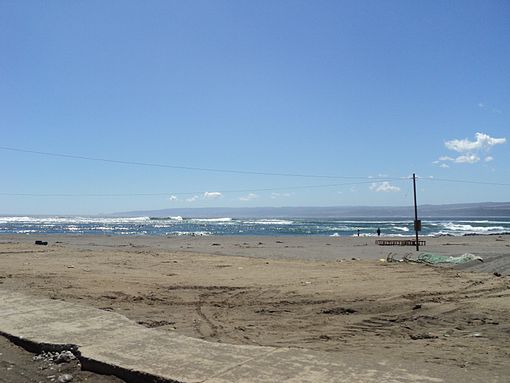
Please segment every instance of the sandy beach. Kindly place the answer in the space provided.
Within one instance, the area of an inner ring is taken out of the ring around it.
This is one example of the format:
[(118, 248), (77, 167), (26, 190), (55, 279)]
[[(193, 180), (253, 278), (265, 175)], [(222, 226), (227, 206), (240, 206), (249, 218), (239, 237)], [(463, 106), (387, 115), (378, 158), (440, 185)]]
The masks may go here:
[[(447, 255), (476, 254), (485, 260), (449, 268), (402, 262), (383, 262), (390, 252), (397, 259), (417, 253), (413, 247), (376, 246), (373, 238), (315, 237), (189, 237), (54, 236), (4, 235), (0, 237), (0, 289), (21, 291), (29, 294), (84, 304), (119, 313), (144, 325), (211, 341), (238, 344), (296, 347), (356, 355), (365, 359), (383, 353), (391, 359), (433, 367), (439, 365), (493, 377), (510, 375), (510, 236), (482, 236), (426, 238), (427, 244), (420, 252)], [(49, 241), (47, 246), (34, 245), (35, 240)]]

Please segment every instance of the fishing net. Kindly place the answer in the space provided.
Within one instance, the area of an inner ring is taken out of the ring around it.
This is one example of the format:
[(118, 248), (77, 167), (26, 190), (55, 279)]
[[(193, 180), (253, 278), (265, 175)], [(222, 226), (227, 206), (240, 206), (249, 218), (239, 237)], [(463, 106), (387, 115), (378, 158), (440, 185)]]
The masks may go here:
[(425, 253), (419, 255), (415, 261), (430, 264), (461, 264), (476, 260), (483, 262), (483, 258), (479, 256), (470, 253), (466, 253), (462, 255), (458, 256), (448, 256), (440, 255), (429, 253)]

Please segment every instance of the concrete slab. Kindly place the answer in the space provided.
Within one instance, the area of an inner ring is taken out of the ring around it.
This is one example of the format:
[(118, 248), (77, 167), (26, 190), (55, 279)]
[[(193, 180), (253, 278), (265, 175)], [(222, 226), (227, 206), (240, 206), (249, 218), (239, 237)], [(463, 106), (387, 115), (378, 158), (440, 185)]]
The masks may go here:
[[(133, 332), (121, 339), (116, 338), (117, 348), (107, 347), (102, 344), (96, 344), (79, 348), (81, 353), (88, 356), (93, 355), (95, 359), (100, 360), (105, 363), (169, 378), (181, 382), (202, 382), (220, 372), (227, 371), (240, 365), (274, 351), (272, 348), (244, 346), (237, 346), (207, 342), (175, 334), (168, 334), (148, 329), (144, 330), (148, 330), (137, 333)], [(131, 351), (119, 353), (119, 349)]]
[(437, 383), (444, 382), (443, 378), (430, 376), (427, 372), (418, 372), (416, 366), (401, 366), (392, 364), (390, 368), (381, 360), (382, 364), (372, 359), (360, 360), (359, 356), (350, 358), (345, 355), (340, 356), (336, 353), (316, 352), (308, 350), (282, 348), (226, 372), (206, 381), (208, 383), (229, 383), (233, 382), (246, 383), (278, 382), (295, 383), (330, 383), (377, 382), (381, 383), (398, 382), (408, 382)]
[[(296, 349), (234, 345), (208, 342), (156, 329), (145, 328), (118, 314), (76, 304), (47, 299), (37, 298), (23, 294), (0, 289), (0, 331), (16, 339), (23, 339), (35, 344), (56, 345), (77, 345), (83, 365), (96, 368), (102, 372), (114, 374), (133, 382), (229, 383), (233, 382), (248, 383), (287, 382), (291, 383), (368, 382), (415, 382), (438, 383), (446, 381), (471, 382), (479, 381), (480, 377), (470, 372), (455, 374), (439, 366), (432, 371), (414, 366), (402, 366), (382, 360), (376, 361), (343, 354)], [(498, 376), (491, 381), (498, 382)]]

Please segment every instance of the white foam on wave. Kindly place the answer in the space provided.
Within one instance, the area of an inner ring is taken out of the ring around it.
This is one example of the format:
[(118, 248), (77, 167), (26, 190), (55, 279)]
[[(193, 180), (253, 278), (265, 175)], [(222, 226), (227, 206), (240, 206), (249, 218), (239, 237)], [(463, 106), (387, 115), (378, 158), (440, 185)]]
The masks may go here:
[(171, 216), (169, 217), (150, 217), (150, 220), (153, 221), (183, 221), (183, 217), (179, 216)]
[(189, 220), (192, 222), (196, 222), (215, 223), (224, 223), (231, 222), (232, 220), (232, 218), (226, 217), (224, 218), (194, 218)]
[(31, 221), (31, 218), (27, 216), (22, 216), (24, 217), (0, 217), (0, 223), (21, 222), (27, 222)]
[(489, 221), (487, 220), (461, 220), (458, 222), (467, 223), (489, 223)]
[(259, 219), (261, 220), (247, 221), (242, 222), (246, 224), (266, 225), (290, 225), (294, 224), (294, 221), (287, 220), (269, 219)]
[(402, 231), (407, 232), (409, 231), (409, 228), (407, 227), (401, 227), (395, 226), (391, 228), (393, 229)]
[(405, 224), (413, 221), (409, 220), (359, 220), (336, 220), (331, 222), (338, 223), (353, 224), (357, 225), (358, 224), (377, 224), (383, 226), (381, 225), (392, 224)]
[(353, 231), (356, 230), (352, 227), (346, 226), (330, 227), (327, 227), (323, 228), (319, 226), (316, 226), (317, 229), (323, 229), (329, 231)]
[(458, 224), (451, 222), (444, 224), (444, 228), (450, 231), (459, 232), (481, 233), (485, 233), (505, 230), (504, 226), (473, 226), (469, 224)]
[(458, 222), (470, 224), (472, 223), (481, 224), (501, 224), (505, 225), (510, 224), (510, 221), (505, 221), (487, 220), (482, 220), (478, 221), (474, 220), (461, 220)]
[(120, 230), (127, 230), (124, 228), (120, 228), (108, 226), (97, 226), (92, 228), (95, 230), (109, 231)]

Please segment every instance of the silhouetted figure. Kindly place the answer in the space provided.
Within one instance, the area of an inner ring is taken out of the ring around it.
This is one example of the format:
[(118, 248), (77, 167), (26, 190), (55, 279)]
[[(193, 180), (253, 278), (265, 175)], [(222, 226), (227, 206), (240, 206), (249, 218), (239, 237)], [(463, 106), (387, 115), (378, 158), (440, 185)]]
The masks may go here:
[(377, 231), (377, 235), (380, 236), (381, 232), (380, 228), (378, 228)]
[(360, 229), (358, 229), (357, 231), (357, 235), (359, 238), (360, 234)]

